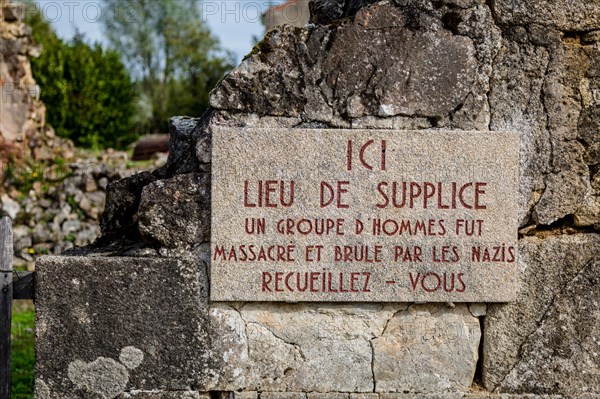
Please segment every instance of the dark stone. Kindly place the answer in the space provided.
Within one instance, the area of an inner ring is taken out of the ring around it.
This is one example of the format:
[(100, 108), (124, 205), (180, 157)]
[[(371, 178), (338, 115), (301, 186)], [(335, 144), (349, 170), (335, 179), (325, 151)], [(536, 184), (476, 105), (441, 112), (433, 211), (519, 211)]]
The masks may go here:
[(150, 242), (157, 242), (164, 246), (173, 248), (193, 246), (210, 241), (211, 180), (209, 174), (195, 174), (179, 175), (169, 179), (157, 181), (146, 186), (142, 192), (139, 210), (139, 229), (144, 239)]
[(79, 257), (42, 257), (36, 264), (36, 360), (37, 398), (113, 398), (126, 391), (163, 389), (167, 391), (185, 391), (202, 384), (209, 368), (208, 299), (208, 286), (205, 263), (199, 259), (178, 260), (170, 259)]
[(117, 181), (110, 183), (107, 188), (105, 208), (100, 220), (100, 226), (103, 235), (112, 237), (121, 235), (126, 232), (134, 229), (137, 224), (137, 213), (141, 196), (142, 188), (148, 184), (157, 180), (157, 177), (152, 173), (145, 171)]
[(195, 130), (195, 153), (197, 160), (199, 163), (199, 168), (201, 172), (210, 172), (210, 167), (212, 156), (212, 137), (210, 131), (210, 127), (212, 122), (213, 110), (211, 109), (202, 117)]
[(297, 33), (303, 32), (302, 28), (295, 28), (288, 25), (284, 25), (268, 32), (264, 39), (255, 47), (249, 57), (254, 55), (260, 59), (264, 66), (254, 62), (248, 57), (243, 61), (250, 69), (245, 71), (238, 68), (226, 76), (211, 93), (210, 102), (214, 108), (257, 113), (261, 115), (290, 116), (299, 116), (305, 102), (302, 92), (304, 86), (300, 74), (301, 68), (299, 58), (294, 55), (300, 51), (298, 47), (303, 45), (303, 37)]
[(167, 177), (171, 177), (180, 174), (199, 172), (199, 163), (195, 155), (195, 146), (199, 136), (210, 119), (210, 110), (200, 118), (180, 117), (172, 117), (169, 124), (170, 137), (170, 141), (169, 145), (170, 149), (169, 156), (166, 164), (163, 169)]
[(534, 23), (546, 26), (554, 27), (564, 31), (589, 31), (600, 28), (600, 2), (587, 0), (537, 0), (533, 1), (511, 0), (495, 0), (489, 3), (493, 9), (496, 21), (501, 25), (526, 25)]
[[(172, 118), (170, 122), (170, 131), (169, 156), (166, 165), (153, 172), (142, 172), (115, 182), (110, 183), (107, 188), (105, 209), (100, 220), (101, 231), (104, 237), (95, 247), (101, 247), (111, 245), (110, 239), (122, 236), (129, 232), (130, 238), (137, 235), (138, 217), (138, 210), (143, 188), (149, 184), (158, 180), (182, 174), (210, 171), (210, 138), (208, 127), (212, 113), (208, 111), (201, 118), (179, 117)], [(198, 146), (202, 149), (197, 157), (197, 147), (198, 143), (204, 143), (204, 147)]]
[(328, 24), (337, 19), (354, 15), (359, 9), (365, 6), (380, 1), (378, 0), (312, 0), (309, 5), (311, 14), (310, 22), (317, 24)]
[(202, 119), (198, 118), (179, 117), (175, 117), (170, 120), (169, 126), (170, 136), (170, 150), (167, 162), (167, 167), (170, 175), (198, 172), (198, 162), (195, 156), (195, 144), (197, 137), (196, 135), (198, 131), (196, 127)]

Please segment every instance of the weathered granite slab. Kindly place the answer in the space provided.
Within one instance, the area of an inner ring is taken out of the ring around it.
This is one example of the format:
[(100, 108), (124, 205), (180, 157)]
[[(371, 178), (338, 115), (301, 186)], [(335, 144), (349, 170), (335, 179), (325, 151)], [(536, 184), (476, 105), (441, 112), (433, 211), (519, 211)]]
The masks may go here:
[[(137, 391), (193, 391), (206, 376), (210, 367), (206, 348), (209, 344), (206, 267), (202, 262), (171, 259), (80, 257), (41, 257), (36, 264), (36, 397), (42, 399), (114, 398)], [(185, 396), (180, 392), (179, 396), (149, 396), (141, 393), (131, 397), (150, 398), (199, 398), (192, 394)]]
[(415, 301), (496, 302), (513, 300), (517, 287), (516, 250), (519, 135), (515, 132), (268, 129), (214, 129), (213, 141), (211, 299), (221, 301), (371, 301), (404, 302)]

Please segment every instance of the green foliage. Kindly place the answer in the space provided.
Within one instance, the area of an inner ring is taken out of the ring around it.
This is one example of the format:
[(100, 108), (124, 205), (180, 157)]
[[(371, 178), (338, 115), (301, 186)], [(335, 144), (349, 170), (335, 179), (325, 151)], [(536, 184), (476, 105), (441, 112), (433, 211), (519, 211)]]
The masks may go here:
[(87, 44), (82, 35), (78, 35), (70, 42), (64, 42), (55, 33), (40, 12), (27, 12), (26, 22), (32, 27), (34, 40), (43, 47), (42, 56), (32, 60), (33, 75), (41, 89), (41, 98), (47, 106), (48, 112), (47, 120), (60, 136), (72, 139), (77, 145), (94, 149), (110, 147), (122, 148), (137, 138), (133, 124), (133, 115), (135, 111), (135, 89), (130, 77), (117, 52), (103, 49), (99, 44)]
[(71, 137), (78, 143), (86, 147), (97, 148), (105, 148), (109, 146), (121, 148), (136, 139), (131, 121), (134, 110), (134, 105), (135, 92), (130, 78), (117, 53), (113, 51), (104, 51), (99, 44), (91, 46), (79, 39), (75, 39), (69, 46), (66, 60), (65, 77), (70, 84), (69, 101), (70, 107), (64, 126), (65, 132), (73, 132), (76, 137)]
[(128, 2), (117, 0), (104, 0), (106, 4), (104, 23), (109, 40), (114, 48), (121, 54), (129, 70), (136, 80), (141, 93), (140, 110), (144, 110), (139, 121), (143, 132), (164, 132), (167, 126), (168, 118), (174, 115), (200, 116), (208, 106), (208, 96), (210, 91), (228, 69), (232, 67), (232, 55), (222, 51), (217, 40), (212, 36), (202, 20), (197, 0), (139, 0)]
[(33, 399), (34, 383), (34, 367), (35, 363), (34, 346), (34, 327), (35, 313), (33, 309), (33, 305), (30, 303), (23, 306), (15, 306), (12, 319), (12, 343), (11, 347), (12, 359), (12, 398), (17, 399)]
[(20, 192), (23, 197), (18, 199), (21, 200), (25, 198), (28, 192), (34, 188), (34, 184), (40, 182), (43, 192), (48, 192), (51, 183), (56, 185), (72, 174), (72, 170), (65, 163), (64, 158), (57, 157), (51, 165), (46, 162), (40, 162), (29, 159), (19, 162), (15, 162), (14, 159), (10, 159), (2, 173), (2, 183), (5, 188), (11, 187)]

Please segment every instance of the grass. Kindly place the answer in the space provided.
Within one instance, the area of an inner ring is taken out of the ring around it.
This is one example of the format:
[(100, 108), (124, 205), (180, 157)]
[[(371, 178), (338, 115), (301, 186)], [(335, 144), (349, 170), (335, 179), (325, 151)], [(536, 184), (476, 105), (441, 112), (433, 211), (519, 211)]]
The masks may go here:
[(34, 367), (35, 363), (34, 346), (34, 327), (35, 311), (32, 301), (15, 301), (13, 304), (12, 329), (12, 399), (34, 399)]

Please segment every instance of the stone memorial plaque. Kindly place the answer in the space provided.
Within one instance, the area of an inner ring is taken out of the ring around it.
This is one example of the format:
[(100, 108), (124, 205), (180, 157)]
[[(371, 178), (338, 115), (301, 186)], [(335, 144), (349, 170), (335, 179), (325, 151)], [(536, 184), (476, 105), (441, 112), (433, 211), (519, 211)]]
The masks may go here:
[(338, 302), (361, 301), (394, 302), (501, 302), (514, 300), (517, 288), (517, 212), (519, 136), (516, 132), (462, 131), (319, 130), (305, 129), (247, 129), (219, 128), (213, 133), (212, 183), (211, 300), (218, 301), (316, 301)]

